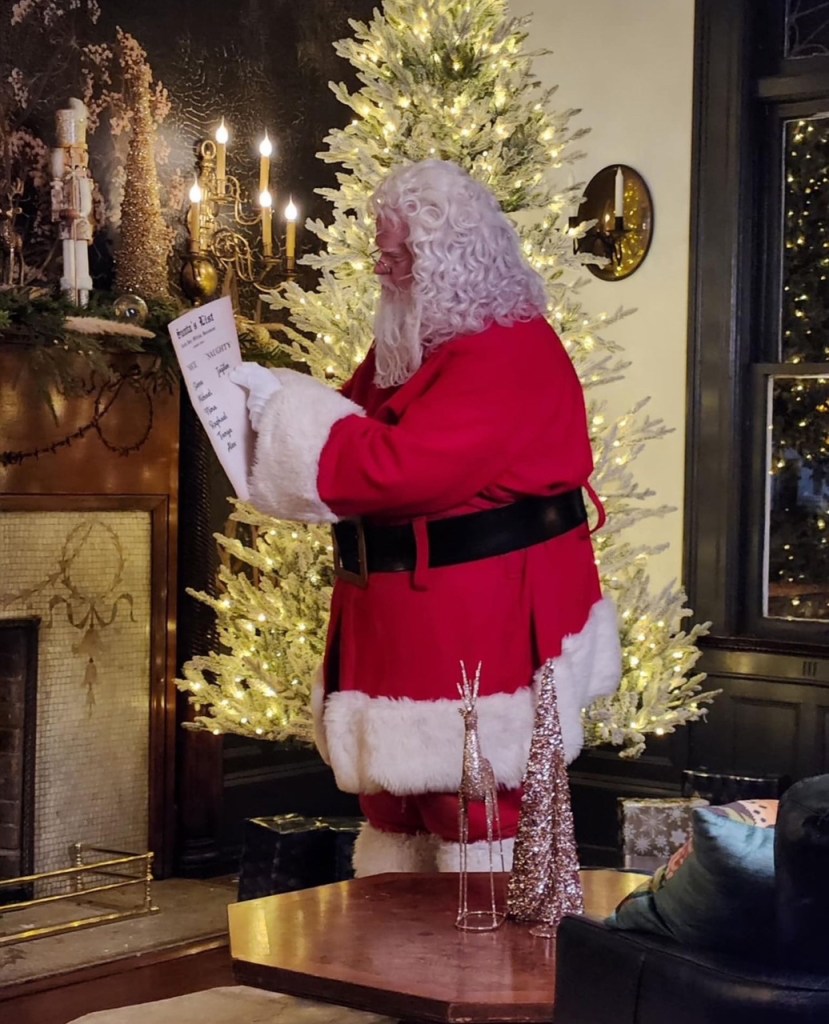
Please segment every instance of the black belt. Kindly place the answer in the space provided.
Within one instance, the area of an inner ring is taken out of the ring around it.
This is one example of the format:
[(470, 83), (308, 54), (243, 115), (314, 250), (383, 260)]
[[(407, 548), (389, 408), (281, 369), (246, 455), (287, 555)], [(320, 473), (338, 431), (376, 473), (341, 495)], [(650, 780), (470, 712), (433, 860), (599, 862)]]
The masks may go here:
[[(541, 543), (569, 531), (587, 521), (587, 514), (582, 492), (580, 488), (550, 497), (529, 497), (507, 506), (426, 522), (430, 568), (443, 567), (505, 554)], [(369, 573), (411, 571), (415, 569), (418, 550), (412, 523), (396, 525), (376, 525), (357, 520), (344, 520), (333, 525), (335, 572), (338, 577), (366, 586)]]

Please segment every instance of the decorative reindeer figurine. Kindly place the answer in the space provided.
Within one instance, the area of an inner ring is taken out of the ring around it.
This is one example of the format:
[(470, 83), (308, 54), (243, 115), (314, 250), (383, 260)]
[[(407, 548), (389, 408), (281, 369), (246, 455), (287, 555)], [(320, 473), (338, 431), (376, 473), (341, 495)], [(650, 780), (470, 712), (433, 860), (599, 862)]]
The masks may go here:
[[(457, 684), (462, 703), (458, 710), (465, 724), (462, 769), (459, 791), (459, 849), (460, 853), (459, 904), (456, 927), (463, 930), (478, 931), (495, 930), (505, 920), (505, 914), (497, 912), (496, 907), (493, 865), (493, 834), (497, 830), (500, 855), (500, 871), (504, 871), (503, 847), (501, 841), (497, 797), (497, 784), (491, 762), (482, 754), (477, 727), (478, 717), (476, 704), (480, 685), (481, 664), (479, 663), (473, 682), (469, 679), (465, 665), (461, 661), (462, 683)], [(483, 801), (485, 808), (489, 856), (490, 910), (470, 911), (468, 907), (468, 866), (469, 803)]]

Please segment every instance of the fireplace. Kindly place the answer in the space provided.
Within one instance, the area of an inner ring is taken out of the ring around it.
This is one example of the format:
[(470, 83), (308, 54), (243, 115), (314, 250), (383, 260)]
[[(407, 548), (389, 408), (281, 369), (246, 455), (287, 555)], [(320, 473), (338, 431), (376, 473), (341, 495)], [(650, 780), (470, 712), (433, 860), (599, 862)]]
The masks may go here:
[(5, 859), (5, 878), (15, 865), (41, 873), (68, 866), (71, 846), (78, 841), (139, 853), (148, 850), (150, 691), (151, 522), (146, 510), (89, 510), (0, 512), (0, 561), (4, 567), (0, 603), (0, 622), (6, 643), (2, 650), (8, 726), (0, 728), (0, 764), (10, 772), (12, 800), (0, 803), (15, 820), (0, 832), (18, 843)]
[(0, 348), (0, 623), (40, 620), (34, 641), (36, 677), (33, 777), (31, 781), (31, 865), (33, 874), (66, 867), (73, 860), (68, 847), (79, 842), (155, 854), (155, 876), (164, 877), (173, 871), (176, 830), (176, 763), (189, 764), (176, 725), (176, 628), (179, 409), (178, 388), (160, 385), (158, 358), (148, 354), (107, 353), (108, 373), (75, 356), (76, 384), (69, 392), (49, 386), (49, 401), (44, 401), (44, 383), (50, 380), (23, 336)]
[[(30, 873), (33, 869), (36, 700), (37, 670), (37, 638), (39, 621), (35, 618), (0, 620), (0, 879), (16, 878)], [(0, 889), (0, 904), (28, 898), (32, 895), (29, 886), (10, 889)]]

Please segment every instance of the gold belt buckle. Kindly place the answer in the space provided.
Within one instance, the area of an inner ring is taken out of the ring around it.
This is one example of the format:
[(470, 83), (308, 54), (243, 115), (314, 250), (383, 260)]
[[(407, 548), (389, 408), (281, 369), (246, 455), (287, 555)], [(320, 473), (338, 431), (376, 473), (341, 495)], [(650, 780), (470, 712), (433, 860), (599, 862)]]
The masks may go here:
[(336, 534), (332, 526), (332, 531), (334, 566), (334, 572), (336, 577), (365, 589), (368, 585), (368, 575), (365, 532), (362, 519), (352, 520), (356, 529), (357, 541), (358, 571), (355, 573), (345, 568), (342, 562)]

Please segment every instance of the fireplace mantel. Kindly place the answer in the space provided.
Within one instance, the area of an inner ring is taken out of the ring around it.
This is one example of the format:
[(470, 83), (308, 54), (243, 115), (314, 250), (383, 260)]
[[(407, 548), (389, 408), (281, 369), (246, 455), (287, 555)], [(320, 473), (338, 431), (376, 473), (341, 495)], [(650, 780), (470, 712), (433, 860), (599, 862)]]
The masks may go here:
[[(78, 359), (79, 376), (88, 380), (88, 394), (71, 398), (52, 392), (53, 413), (32, 370), (32, 352), (24, 346), (0, 343), (0, 513), (77, 514), (106, 522), (106, 513), (142, 513), (148, 522), (150, 580), (145, 626), (149, 639), (148, 678), (148, 822), (147, 847), (155, 852), (159, 876), (171, 872), (173, 857), (176, 724), (175, 655), (177, 530), (179, 479), (179, 396), (177, 388), (147, 388), (143, 379), (151, 365), (151, 356), (114, 354), (113, 365), (127, 380), (109, 405), (114, 392), (105, 390)], [(70, 581), (53, 601), (55, 615), (71, 612), (81, 622), (84, 611)], [(0, 608), (0, 616), (18, 615), (20, 608)], [(89, 619), (107, 616), (90, 605)], [(130, 611), (124, 598), (119, 615)], [(111, 605), (116, 605), (120, 595), (113, 593)], [(106, 525), (99, 536), (106, 539)]]

